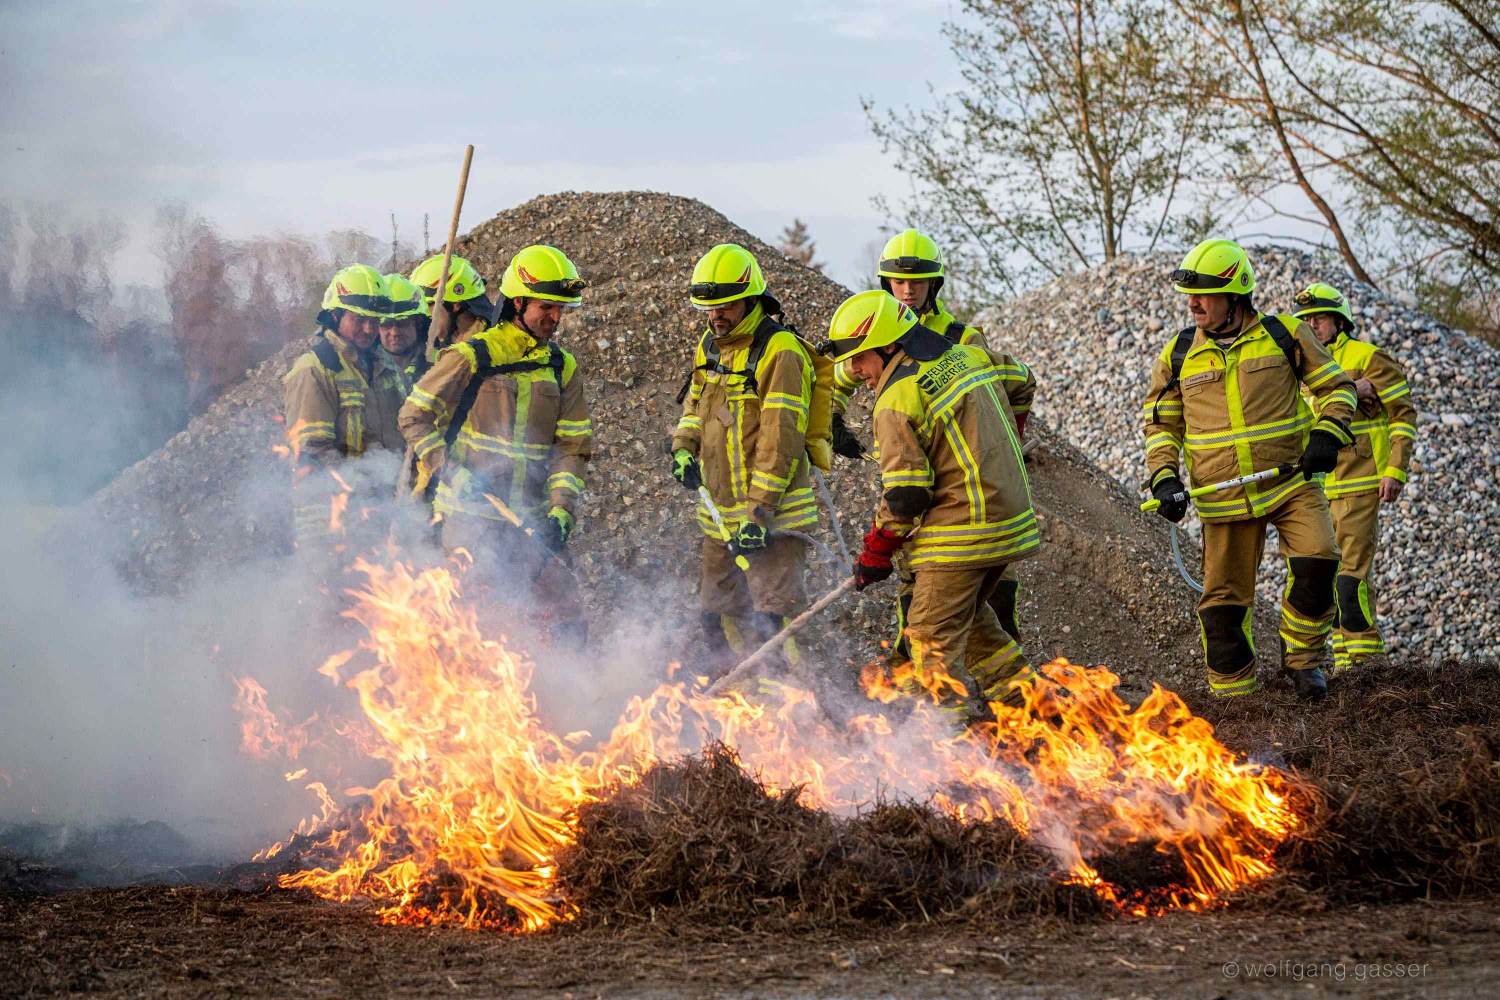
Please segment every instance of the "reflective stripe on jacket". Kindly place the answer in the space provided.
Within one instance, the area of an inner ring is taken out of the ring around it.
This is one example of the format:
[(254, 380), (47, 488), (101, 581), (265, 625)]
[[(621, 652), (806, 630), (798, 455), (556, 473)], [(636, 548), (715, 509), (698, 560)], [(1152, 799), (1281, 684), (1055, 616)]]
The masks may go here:
[(443, 446), (451, 420), (479, 365), (472, 342), (483, 339), (492, 365), (531, 364), (530, 370), (490, 374), (484, 380), (446, 458), (434, 499), (434, 509), (440, 513), (459, 512), (491, 519), (503, 518), (483, 496), (489, 492), (522, 517), (536, 517), (555, 505), (572, 512), (584, 487), (583, 472), (592, 452), (592, 426), (583, 385), (573, 355), (561, 350), (562, 365), (557, 377), (549, 363), (552, 350), (507, 320), (467, 341), (445, 348), (411, 391), (400, 413), (400, 428), (421, 461)]
[(1355, 445), (1340, 452), (1338, 466), (1323, 481), (1324, 491), (1330, 498), (1378, 490), (1381, 479), (1387, 476), (1405, 484), (1416, 437), (1417, 413), (1404, 372), (1398, 363), (1378, 346), (1341, 333), (1328, 346), (1330, 353), (1352, 379), (1368, 378), (1377, 393), (1377, 400), (1361, 400), (1350, 427)]
[[(1208, 485), (1298, 461), (1313, 426), (1331, 433), (1344, 445), (1353, 442), (1348, 426), (1355, 409), (1354, 383), (1305, 325), (1288, 314), (1277, 317), (1296, 341), (1295, 366), (1266, 329), (1260, 315), (1225, 348), (1196, 330), (1183, 363), (1179, 381), (1172, 383), (1170, 340), (1156, 360), (1142, 413), (1149, 483), (1178, 471), (1179, 453), (1185, 453), (1192, 486)], [(1315, 486), (1296, 472), (1194, 500), (1200, 519), (1228, 521), (1262, 517), (1298, 490)], [(1300, 388), (1304, 387), (1318, 405), (1316, 418)]]
[[(711, 328), (700, 338), (694, 361), (695, 370), (672, 441), (673, 449), (687, 449), (700, 459), (704, 484), (730, 527), (747, 520), (756, 506), (772, 511), (771, 530), (805, 529), (817, 526), (818, 514), (805, 455), (805, 440), (812, 394), (812, 363), (795, 335), (785, 329), (772, 334), (755, 369), (753, 388), (743, 375), (753, 335), (766, 314), (758, 303), (727, 336), (715, 339), (720, 353), (720, 366), (733, 374), (706, 369), (705, 338), (713, 336)], [(705, 536), (720, 537), (706, 508), (700, 503), (697, 517)]]
[(908, 537), (905, 551), (914, 570), (968, 569), (1004, 564), (1029, 555), (1039, 547), (1039, 533), (1015, 422), (1015, 407), (1029, 407), (1036, 383), (1028, 367), (1013, 357), (972, 346), (954, 345), (935, 360), (920, 362), (898, 350), (877, 384), (874, 421), (883, 490), (876, 526)]
[(373, 387), (365, 371), (366, 362), (355, 348), (331, 331), (322, 330), (321, 339), (336, 352), (340, 364), (336, 370), (325, 366), (312, 349), (298, 357), (284, 379), (284, 415), (289, 441), (297, 455), (299, 464), (333, 464), (346, 456), (358, 456), (373, 447), (401, 451), (405, 448), (396, 421), (403, 397), (397, 385), (376, 377)]
[[(834, 377), (833, 402), (835, 413), (844, 413), (852, 394), (862, 383), (853, 373), (847, 359), (835, 366)], [(959, 322), (946, 308), (940, 299), (936, 299), (932, 310), (919, 316), (920, 324), (953, 340), (950, 332)], [(969, 325), (963, 327), (957, 339), (957, 343), (989, 349), (982, 327)]]

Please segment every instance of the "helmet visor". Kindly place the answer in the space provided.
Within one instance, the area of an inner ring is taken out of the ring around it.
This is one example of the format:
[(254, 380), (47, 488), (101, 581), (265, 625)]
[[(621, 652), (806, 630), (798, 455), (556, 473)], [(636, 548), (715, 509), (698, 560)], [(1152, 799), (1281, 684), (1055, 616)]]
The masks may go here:
[(939, 272), (944, 268), (941, 261), (913, 256), (902, 256), (880, 260), (879, 267), (880, 272), (910, 275), (928, 275)]
[(1171, 275), (1172, 282), (1177, 285), (1206, 289), (1224, 288), (1230, 285), (1234, 277), (1233, 273), (1227, 276), (1206, 274), (1186, 269), (1180, 268), (1173, 271)]
[(692, 298), (706, 301), (730, 299), (735, 297), (744, 295), (749, 289), (749, 281), (744, 282), (696, 282), (690, 285), (690, 293)]
[(857, 338), (837, 339), (830, 339), (817, 346), (817, 353), (839, 360), (860, 352), (861, 346), (867, 338), (862, 336)]
[(574, 297), (581, 295), (582, 291), (588, 287), (588, 283), (580, 278), (566, 278), (544, 281), (522, 282), (527, 289), (539, 295), (552, 295)]
[(1294, 297), (1294, 303), (1305, 310), (1314, 309), (1328, 309), (1339, 310), (1344, 308), (1343, 300), (1318, 296), (1308, 291), (1303, 290)]
[(337, 297), (341, 307), (361, 315), (383, 318), (399, 310), (400, 306), (384, 296), (377, 296), (358, 294), (345, 294)]

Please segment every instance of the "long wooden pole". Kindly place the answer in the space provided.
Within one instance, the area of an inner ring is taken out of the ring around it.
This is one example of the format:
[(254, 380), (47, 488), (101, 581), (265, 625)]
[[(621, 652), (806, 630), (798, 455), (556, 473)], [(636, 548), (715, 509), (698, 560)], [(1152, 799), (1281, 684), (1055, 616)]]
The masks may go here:
[(460, 220), (474, 149), (471, 143), (466, 147), (456, 197), (439, 275), (439, 279), (434, 299), (432, 321), (429, 325), (427, 348), (430, 356), (435, 350), (437, 343), (446, 330), (448, 315), (446, 308), (440, 308), (444, 303), (444, 294)]
[[(433, 302), (426, 346), (426, 358), (429, 362), (435, 353), (437, 344), (448, 325), (448, 316), (444, 296), (473, 156), (474, 146), (470, 143), (465, 149), (457, 191)], [(416, 455), (413, 447), (409, 444), (405, 451), (396, 486), (396, 500), (411, 498), (412, 485), (416, 480)]]

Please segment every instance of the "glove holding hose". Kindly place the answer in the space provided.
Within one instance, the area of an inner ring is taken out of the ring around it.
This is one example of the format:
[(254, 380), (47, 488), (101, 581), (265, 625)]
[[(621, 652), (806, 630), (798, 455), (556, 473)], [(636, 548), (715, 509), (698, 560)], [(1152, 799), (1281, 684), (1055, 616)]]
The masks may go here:
[(1185, 517), (1189, 504), (1186, 486), (1173, 470), (1166, 468), (1159, 471), (1151, 486), (1152, 495), (1161, 503), (1156, 512), (1173, 524), (1179, 523)]

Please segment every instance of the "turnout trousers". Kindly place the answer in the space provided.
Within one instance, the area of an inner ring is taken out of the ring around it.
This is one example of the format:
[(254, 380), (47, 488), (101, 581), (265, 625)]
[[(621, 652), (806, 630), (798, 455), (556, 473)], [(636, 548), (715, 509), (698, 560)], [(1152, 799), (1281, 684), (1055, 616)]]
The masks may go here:
[[(911, 648), (906, 633), (909, 613), (915, 588), (915, 574), (910, 567), (904, 552), (898, 551), (892, 558), (898, 582), (898, 590), (894, 611), (896, 627), (889, 660), (893, 666), (912, 660)], [(1000, 584), (988, 601), (1003, 628), (1018, 645), (1021, 641), (1017, 609), (1019, 581), (1013, 567), (1008, 564), (1004, 568)]]
[(912, 650), (911, 672), (902, 685), (913, 693), (927, 692), (958, 712), (969, 713), (969, 699), (947, 684), (947, 677), (968, 687), (970, 696), (989, 701), (1017, 700), (1016, 686), (1032, 672), (1017, 638), (1003, 626), (991, 603), (1008, 581), (1006, 564), (987, 567), (919, 570), (915, 574), (905, 633)]
[[(699, 591), (704, 639), (710, 655), (704, 669), (711, 677), (731, 665), (730, 661), (748, 654), (780, 630), (790, 619), (807, 607), (806, 583), (807, 545), (803, 540), (772, 534), (764, 551), (747, 553), (748, 571), (741, 570), (721, 539), (704, 536), (701, 545), (701, 566)], [(800, 656), (794, 639), (789, 639), (782, 650), (787, 663), (796, 664)]]
[(1213, 695), (1226, 696), (1249, 694), (1258, 690), (1252, 622), (1256, 574), (1263, 553), (1267, 526), (1275, 526), (1281, 539), (1281, 553), (1287, 563), (1288, 581), (1282, 597), (1279, 630), (1283, 667), (1293, 670), (1313, 669), (1321, 665), (1334, 617), (1334, 579), (1339, 567), (1339, 551), (1326, 497), (1314, 484), (1293, 493), (1264, 517), (1232, 521), (1204, 521), (1203, 526), (1204, 589), (1198, 608), (1208, 680)]
[(1365, 657), (1386, 652), (1375, 618), (1376, 599), (1370, 580), (1377, 547), (1378, 515), (1381, 504), (1378, 491), (1366, 491), (1330, 499), (1329, 505), (1341, 558), (1335, 586), (1336, 606), (1335, 628), (1332, 639), (1334, 667), (1340, 670), (1355, 666)]

